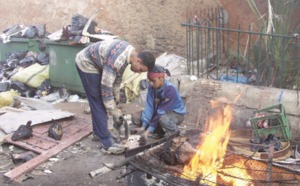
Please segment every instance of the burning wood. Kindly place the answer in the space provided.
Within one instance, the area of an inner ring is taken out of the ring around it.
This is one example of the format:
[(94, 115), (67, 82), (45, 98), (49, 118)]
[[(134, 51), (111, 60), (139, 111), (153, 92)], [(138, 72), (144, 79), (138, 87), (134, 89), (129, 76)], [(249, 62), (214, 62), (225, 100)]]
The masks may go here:
[[(218, 174), (218, 170), (222, 168), (230, 136), (229, 128), (231, 123), (232, 117), (232, 112), (231, 107), (227, 106), (224, 109), (216, 107), (218, 105), (213, 105), (214, 108), (217, 108), (209, 116), (205, 133), (208, 135), (203, 135), (201, 141), (202, 143), (197, 146), (197, 148), (202, 153), (196, 153), (188, 164), (184, 168), (181, 177), (187, 179), (193, 180), (202, 179), (201, 183), (208, 184), (214, 183), (218, 183), (218, 179), (223, 178)], [(237, 185), (246, 185), (242, 180), (233, 179), (228, 182), (228, 184)], [(247, 171), (240, 171), (240, 176), (249, 179), (252, 177), (247, 174)]]
[[(194, 134), (197, 138), (197, 142), (201, 142), (195, 148), (194, 140), (188, 142), (186, 138), (180, 137), (169, 140), (163, 144), (150, 149), (141, 154), (137, 155), (130, 163), (133, 167), (157, 178), (163, 180), (171, 185), (200, 185), (202, 184), (209, 185), (264, 185), (300, 184), (300, 176), (293, 172), (275, 166), (272, 161), (277, 152), (281, 154), (281, 151), (274, 151), (273, 157), (269, 156), (265, 162), (256, 160), (240, 155), (238, 155), (233, 152), (229, 154), (228, 144), (231, 139), (231, 133), (229, 129), (232, 117), (232, 111), (230, 107), (226, 106), (215, 110), (209, 114), (208, 122), (202, 135)], [(249, 142), (250, 137), (246, 143), (238, 141), (231, 141), (231, 143), (240, 143), (249, 147), (254, 144)], [(290, 148), (283, 144), (283, 150)], [(267, 146), (264, 144), (258, 144), (258, 146)], [(262, 153), (271, 154), (267, 152), (260, 152)], [(191, 140), (192, 136), (189, 136)]]
[(188, 138), (186, 137), (178, 137), (176, 138), (167, 140), (164, 145), (162, 153), (160, 155), (161, 160), (162, 160), (168, 165), (183, 165), (187, 163), (192, 157), (196, 152), (197, 154), (197, 149), (194, 148), (187, 142)]

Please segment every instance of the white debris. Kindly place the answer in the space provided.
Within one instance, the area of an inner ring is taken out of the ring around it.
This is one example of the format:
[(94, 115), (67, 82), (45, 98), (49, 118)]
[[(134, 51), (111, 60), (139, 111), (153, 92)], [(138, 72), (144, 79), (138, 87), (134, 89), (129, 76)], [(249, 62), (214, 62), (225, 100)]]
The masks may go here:
[(196, 81), (197, 79), (197, 77), (193, 75), (191, 76), (190, 77), (191, 82), (192, 81)]
[(60, 161), (59, 160), (58, 158), (50, 158), (49, 161), (56, 162)]
[(10, 145), (9, 148), (10, 151), (14, 151), (14, 145)]
[(51, 174), (53, 172), (51, 170), (47, 169), (46, 170), (45, 168), (44, 173)]
[(75, 94), (76, 95), (70, 95), (67, 100), (69, 102), (78, 102), (80, 98), (79, 96)]

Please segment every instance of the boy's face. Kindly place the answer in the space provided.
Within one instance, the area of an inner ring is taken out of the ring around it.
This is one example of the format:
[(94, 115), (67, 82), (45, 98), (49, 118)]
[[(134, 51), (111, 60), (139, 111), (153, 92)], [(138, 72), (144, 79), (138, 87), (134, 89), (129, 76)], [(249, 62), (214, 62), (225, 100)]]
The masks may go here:
[(152, 87), (153, 89), (157, 89), (163, 86), (164, 84), (164, 78), (162, 77), (154, 77), (156, 78), (151, 78), (149, 79)]

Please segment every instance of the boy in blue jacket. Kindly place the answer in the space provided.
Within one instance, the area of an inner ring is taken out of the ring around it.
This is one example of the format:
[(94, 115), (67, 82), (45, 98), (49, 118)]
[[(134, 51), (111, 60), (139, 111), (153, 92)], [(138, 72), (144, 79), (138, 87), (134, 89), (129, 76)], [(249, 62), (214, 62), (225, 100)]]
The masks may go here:
[(148, 90), (146, 104), (145, 108), (141, 116), (142, 127), (135, 129), (135, 133), (142, 133), (143, 131), (143, 136), (147, 139), (148, 136), (151, 135), (156, 138), (162, 138), (165, 134), (170, 135), (178, 131), (178, 125), (182, 123), (184, 119), (184, 115), (186, 114), (186, 108), (182, 99), (178, 91), (174, 85), (170, 82), (165, 79), (165, 74), (169, 75), (171, 74), (161, 66), (155, 65), (153, 69), (149, 71), (147, 75), (150, 82), (150, 86), (148, 86)]

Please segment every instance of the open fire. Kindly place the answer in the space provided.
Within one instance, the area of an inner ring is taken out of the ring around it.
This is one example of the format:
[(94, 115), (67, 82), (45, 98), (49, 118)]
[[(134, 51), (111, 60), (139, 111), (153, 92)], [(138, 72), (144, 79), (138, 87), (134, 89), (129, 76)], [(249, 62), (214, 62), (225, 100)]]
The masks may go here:
[[(275, 158), (270, 162), (262, 160), (256, 160), (248, 155), (241, 155), (231, 148), (228, 148), (229, 141), (232, 142), (230, 127), (233, 117), (233, 110), (229, 105), (225, 106), (221, 106), (213, 102), (211, 107), (213, 108), (208, 117), (204, 132), (199, 136), (199, 130), (188, 130), (185, 137), (176, 136), (166, 139), (166, 142), (152, 147), (138, 154), (130, 161), (130, 165), (139, 170), (161, 180), (170, 185), (186, 186), (187, 185), (195, 186), (202, 185), (236, 185), (240, 186), (259, 185), (270, 185), (274, 186), (289, 185), (300, 185), (300, 176), (298, 172), (287, 170), (275, 163), (279, 160)], [(128, 177), (128, 180), (136, 180), (137, 176)], [(284, 166), (299, 166), (299, 164), (287, 164)], [(189, 140), (180, 142), (181, 139), (185, 139), (186, 136)], [(165, 157), (169, 160), (175, 160), (171, 162), (165, 161)], [(245, 147), (249, 144), (243, 144)], [(133, 185), (140, 185), (138, 184), (130, 184)]]
[[(237, 159), (232, 166), (224, 168), (224, 158), (226, 155), (226, 151), (227, 147), (230, 137), (230, 133), (229, 129), (232, 119), (232, 109), (228, 104), (225, 108), (218, 107), (217, 103), (212, 102), (212, 107), (214, 112), (209, 116), (204, 135), (201, 135), (200, 138), (201, 143), (197, 147), (197, 153), (193, 157), (188, 164), (184, 166), (182, 175), (180, 176), (183, 178), (196, 181), (199, 180), (199, 183), (204, 184), (215, 185), (220, 182), (230, 185), (252, 185), (245, 180), (251, 180), (251, 176), (247, 172), (245, 169), (240, 169), (239, 167), (243, 166), (243, 162), (246, 160)], [(233, 175), (238, 171), (238, 177), (243, 179), (236, 179), (233, 177), (229, 180), (227, 175)]]

